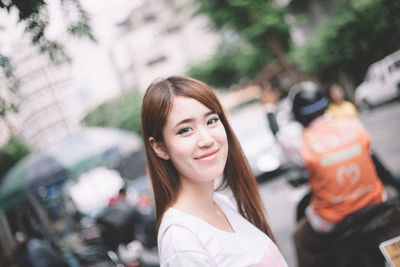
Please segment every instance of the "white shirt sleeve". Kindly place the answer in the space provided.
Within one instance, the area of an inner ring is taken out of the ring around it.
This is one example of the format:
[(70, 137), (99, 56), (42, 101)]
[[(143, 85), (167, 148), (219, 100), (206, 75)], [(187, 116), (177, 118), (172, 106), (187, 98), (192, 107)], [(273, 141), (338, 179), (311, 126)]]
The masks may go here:
[(305, 163), (301, 155), (301, 147), (302, 139), (303, 127), (300, 123), (296, 122), (289, 122), (289, 123), (280, 128), (277, 134), (277, 139), (279, 143), (283, 150), (291, 161), (295, 164), (300, 167), (304, 167)]
[(201, 266), (216, 266), (208, 251), (195, 234), (188, 229), (182, 226), (172, 225), (167, 229), (162, 238), (160, 250), (160, 267), (172, 267)]

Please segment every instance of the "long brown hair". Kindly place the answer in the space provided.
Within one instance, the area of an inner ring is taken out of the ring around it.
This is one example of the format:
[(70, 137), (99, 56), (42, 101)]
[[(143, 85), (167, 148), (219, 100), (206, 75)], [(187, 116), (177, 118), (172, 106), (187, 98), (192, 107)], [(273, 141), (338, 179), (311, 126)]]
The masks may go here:
[(152, 137), (158, 141), (163, 141), (162, 131), (167, 119), (167, 117), (172, 107), (172, 103), (175, 96), (183, 96), (195, 99), (213, 111), (217, 113), (225, 129), (229, 146), (227, 160), (223, 174), (223, 180), (219, 189), (230, 188), (235, 198), (239, 212), (254, 225), (274, 240), (273, 236), (264, 214), (264, 210), (258, 190), (257, 182), (250, 169), (241, 147), (228, 122), (225, 114), (221, 105), (213, 91), (203, 82), (190, 78), (177, 76), (173, 76), (166, 79), (153, 82), (147, 89), (143, 101), (141, 117), (142, 125), (142, 134), (144, 141), (148, 166), (153, 188), (156, 205), (158, 226), (160, 225), (161, 219), (166, 209), (172, 205), (177, 198), (180, 185), (179, 175), (177, 171), (170, 160), (165, 160), (157, 157), (150, 145), (149, 138)]

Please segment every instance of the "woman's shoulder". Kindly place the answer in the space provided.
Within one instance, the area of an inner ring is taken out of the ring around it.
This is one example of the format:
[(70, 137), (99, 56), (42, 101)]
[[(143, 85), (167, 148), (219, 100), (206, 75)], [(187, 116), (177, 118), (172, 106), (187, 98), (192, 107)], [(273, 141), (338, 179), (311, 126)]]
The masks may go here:
[(194, 231), (191, 226), (186, 224), (184, 222), (172, 223), (164, 227), (160, 226), (158, 246), (159, 245), (160, 248), (164, 248), (163, 244), (167, 244), (167, 247), (172, 247), (176, 251), (183, 251), (187, 249), (190, 249), (187, 243), (194, 244), (198, 241), (197, 235)]
[[(174, 208), (169, 208), (164, 214), (162, 218), (160, 226), (158, 232), (158, 243), (162, 242), (162, 239), (166, 236), (180, 237), (179, 232), (181, 232), (186, 235), (190, 234), (195, 236), (198, 230), (199, 230), (199, 226), (197, 220), (194, 216), (187, 214), (184, 212)], [(175, 233), (178, 232), (178, 235)]]
[(191, 261), (196, 259), (202, 262), (208, 261), (210, 257), (208, 252), (203, 243), (199, 237), (201, 234), (201, 225), (190, 215), (173, 208), (169, 208), (165, 213), (162, 220), (158, 234), (158, 247), (161, 262), (165, 263), (169, 262), (173, 265), (163, 264), (166, 266), (186, 266), (177, 264), (177, 262), (184, 262), (187, 260)]
[(167, 209), (163, 215), (161, 222), (160, 228), (165, 227), (167, 227), (172, 224), (181, 224), (186, 226), (190, 226), (191, 225), (196, 221), (196, 217), (177, 208), (171, 207)]

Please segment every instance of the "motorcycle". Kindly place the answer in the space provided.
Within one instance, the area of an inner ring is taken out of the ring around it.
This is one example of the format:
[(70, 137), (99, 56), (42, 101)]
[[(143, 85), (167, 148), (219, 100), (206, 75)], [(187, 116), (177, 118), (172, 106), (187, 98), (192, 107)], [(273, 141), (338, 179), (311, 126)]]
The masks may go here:
[[(385, 260), (393, 266), (400, 266), (400, 196), (394, 194), (385, 202), (367, 206), (348, 215), (335, 226), (334, 230), (324, 235), (324, 239), (325, 247), (321, 249), (321, 253), (316, 256), (320, 266), (337, 267), (363, 266), (374, 267), (385, 266)], [(294, 187), (302, 186), (308, 183), (308, 171), (303, 169), (293, 169), (288, 171), (286, 177), (289, 183)], [(296, 220), (299, 221), (305, 216), (305, 210), (310, 202), (312, 194), (309, 192), (298, 202), (297, 209)]]
[(328, 262), (333, 266), (343, 267), (348, 266), (385, 266), (384, 256), (392, 265), (400, 255), (400, 250), (391, 257), (388, 252), (389, 250), (400, 248), (400, 197), (396, 197), (385, 202), (367, 206), (349, 215), (339, 223), (332, 232), (330, 232), (328, 238), (333, 241), (329, 243), (328, 253), (326, 253), (324, 262)]
[(109, 256), (114, 262), (118, 262), (120, 266), (128, 266), (127, 262), (131, 262), (130, 266), (151, 267), (159, 266), (156, 245), (156, 221), (154, 213), (147, 214), (142, 212), (134, 206), (124, 202), (119, 202), (106, 208), (102, 214), (98, 216), (96, 222), (100, 229), (101, 235)]

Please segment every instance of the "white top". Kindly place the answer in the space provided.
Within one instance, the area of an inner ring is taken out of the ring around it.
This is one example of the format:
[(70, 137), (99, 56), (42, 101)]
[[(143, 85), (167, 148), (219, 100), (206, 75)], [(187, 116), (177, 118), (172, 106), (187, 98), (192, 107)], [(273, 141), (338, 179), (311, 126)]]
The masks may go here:
[(220, 207), (234, 230), (234, 233), (229, 232), (219, 229), (199, 218), (174, 208), (169, 208), (165, 213), (162, 220), (158, 234), (158, 247), (161, 267), (216, 266), (224, 267), (265, 266), (272, 266), (277, 267), (288, 266), (275, 244), (271, 241), (269, 237), (261, 231), (239, 214), (227, 197), (219, 193), (214, 193), (214, 202)]
[(296, 165), (300, 167), (304, 167), (305, 165), (303, 158), (301, 154), (302, 135), (303, 135), (304, 128), (299, 122), (295, 121), (290, 121), (282, 127), (281, 126), (279, 130), (276, 135), (278, 142), (283, 150), (291, 161)]

